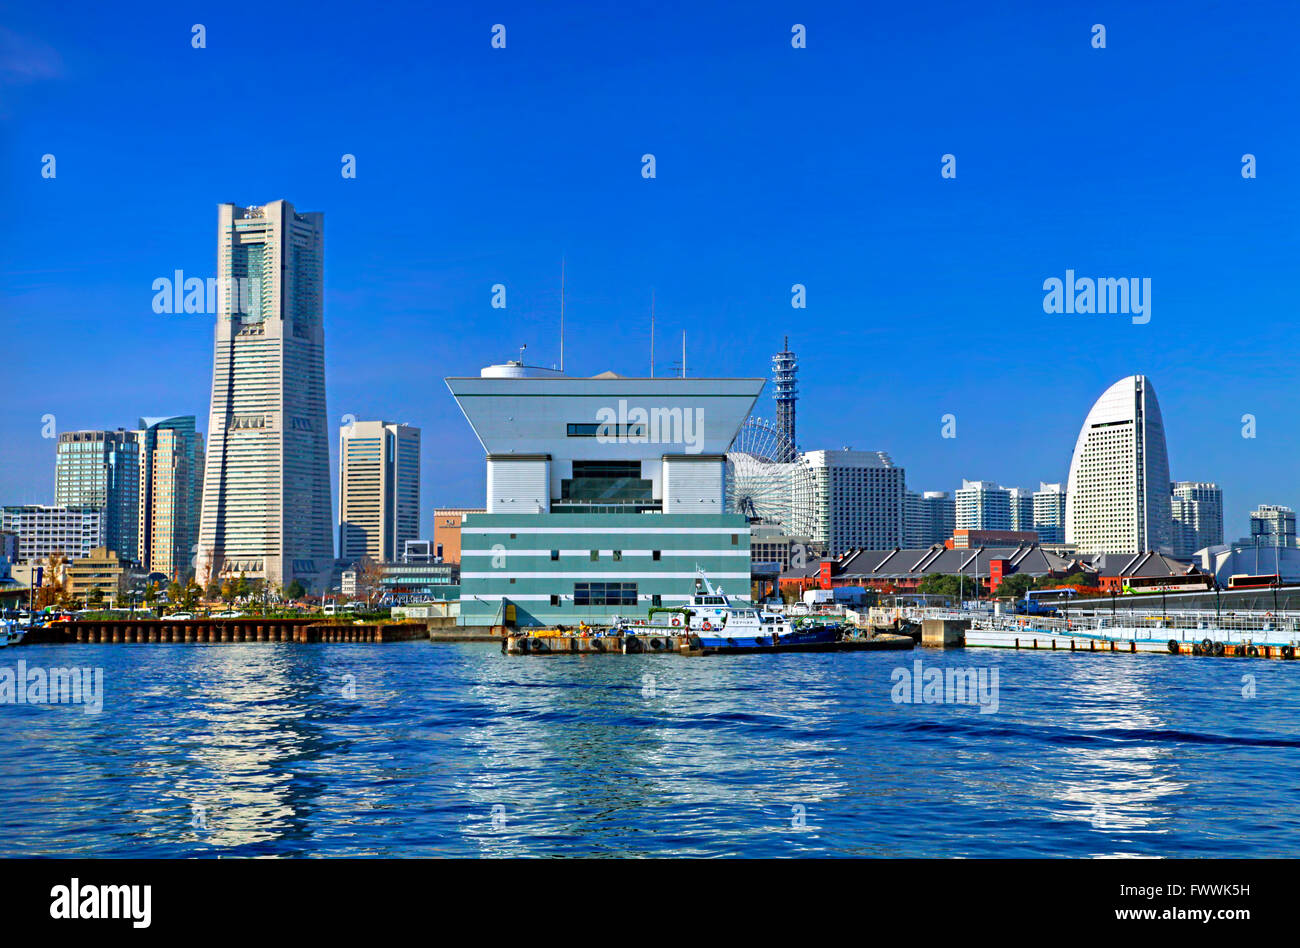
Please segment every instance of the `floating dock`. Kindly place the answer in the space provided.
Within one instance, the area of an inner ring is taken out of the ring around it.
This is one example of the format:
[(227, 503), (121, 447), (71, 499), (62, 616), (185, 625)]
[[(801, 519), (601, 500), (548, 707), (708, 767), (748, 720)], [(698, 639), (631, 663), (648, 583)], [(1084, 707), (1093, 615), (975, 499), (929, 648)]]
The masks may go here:
[(610, 635), (582, 636), (547, 630), (538, 633), (508, 634), (502, 642), (502, 653), (511, 655), (555, 656), (581, 654), (585, 655), (670, 654), (697, 656), (724, 654), (765, 654), (772, 653), (889, 650), (912, 649), (916, 643), (910, 636), (886, 634), (869, 637), (850, 637), (837, 642), (806, 645), (772, 646), (759, 650), (746, 648), (702, 647), (697, 636), (679, 634), (638, 632), (616, 636)]

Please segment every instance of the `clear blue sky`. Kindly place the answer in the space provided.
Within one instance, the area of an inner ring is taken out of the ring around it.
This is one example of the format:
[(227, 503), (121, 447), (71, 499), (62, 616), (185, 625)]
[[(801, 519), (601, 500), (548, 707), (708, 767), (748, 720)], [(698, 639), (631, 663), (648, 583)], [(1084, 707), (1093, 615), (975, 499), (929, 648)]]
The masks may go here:
[[(1078, 427), (1091, 403), (1113, 380), (1138, 371), (1152, 377), (1165, 412), (1173, 477), (1222, 483), (1229, 539), (1246, 532), (1246, 512), (1258, 502), (1300, 504), (1296, 482), (1297, 90), (1298, 14), (1294, 3), (1224, 3), (790, 4), (759, 1), (733, 5), (500, 3), (448, 9), (424, 3), (8, 4), (0, 18), (0, 304), (5, 354), (0, 419), (0, 502), (52, 502), (54, 443), (41, 438), (41, 415), (55, 414), (59, 429), (131, 426), (138, 416), (193, 412), (206, 429), (211, 365), (211, 318), (153, 314), (151, 284), (157, 276), (214, 274), (217, 203), (286, 200), (325, 214), (328, 415), (401, 420), (423, 427), (425, 522), (434, 504), (483, 502), (482, 451), (440, 379), (518, 355), (546, 365), (558, 358), (559, 259), (567, 257), (567, 369), (582, 374), (647, 371), (649, 297), (656, 292), (661, 362), (687, 329), (690, 374), (764, 375), (785, 333), (801, 357), (800, 444), (889, 450), (915, 489), (954, 489), (964, 476), (1026, 486), (1065, 478)], [(1044, 314), (1042, 282), (1069, 267), (1081, 275), (1150, 277), (1153, 319)], [(791, 284), (807, 285), (808, 309), (790, 308)], [(490, 286), (507, 285), (508, 309), (490, 308)], [(793, 23), (808, 27), (808, 49), (790, 48)], [(942, 440), (940, 417), (957, 414), (958, 438)], [(492, 24), (507, 25), (507, 49), (490, 48)], [(1241, 178), (1242, 154), (1257, 155), (1258, 179)], [(942, 154), (957, 156), (957, 179), (939, 177)], [(1091, 24), (1106, 24), (1107, 49), (1091, 48)], [(357, 179), (340, 177), (342, 154), (357, 155)], [(1242, 414), (1257, 415), (1258, 438), (1241, 438)], [(656, 155), (658, 179), (641, 178), (641, 155)], [(207, 26), (207, 49), (191, 48), (192, 24)], [(57, 178), (41, 178), (43, 154), (56, 155)]]

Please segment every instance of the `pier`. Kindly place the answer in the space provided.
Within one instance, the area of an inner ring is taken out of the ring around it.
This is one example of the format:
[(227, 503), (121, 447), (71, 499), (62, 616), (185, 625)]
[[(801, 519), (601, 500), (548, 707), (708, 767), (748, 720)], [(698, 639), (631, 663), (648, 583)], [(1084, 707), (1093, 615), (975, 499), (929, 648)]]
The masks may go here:
[[(698, 656), (732, 654), (732, 649), (702, 647), (697, 636), (680, 634), (639, 632), (620, 635), (577, 635), (551, 630), (541, 630), (534, 633), (514, 631), (504, 638), (501, 647), (503, 653), (509, 655), (557, 656), (562, 655), (625, 655), (634, 654)], [(882, 634), (873, 636), (849, 637), (836, 642), (813, 645), (772, 646), (761, 649), (736, 649), (735, 654), (760, 654), (798, 652), (834, 652), (912, 649), (915, 643), (911, 636), (904, 635)]]
[(415, 623), (351, 625), (323, 622), (314, 617), (292, 619), (250, 617), (237, 619), (155, 620), (96, 620), (60, 622), (28, 631), (22, 644), (181, 644), (320, 643), (385, 643), (428, 639), (428, 629), (423, 625)]

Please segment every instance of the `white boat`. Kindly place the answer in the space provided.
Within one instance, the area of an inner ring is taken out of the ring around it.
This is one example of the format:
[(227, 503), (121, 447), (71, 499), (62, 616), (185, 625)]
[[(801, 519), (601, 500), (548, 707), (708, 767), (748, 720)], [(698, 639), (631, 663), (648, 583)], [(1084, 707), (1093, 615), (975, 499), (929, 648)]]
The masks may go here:
[(25, 630), (19, 628), (16, 623), (10, 622), (0, 623), (0, 647), (20, 644), (25, 635)]
[(638, 622), (615, 616), (613, 629), (638, 632), (649, 629), (690, 634), (698, 640), (698, 647), (718, 651), (761, 651), (779, 648), (808, 649), (832, 645), (840, 639), (839, 627), (826, 625), (798, 628), (786, 617), (745, 604), (733, 604), (722, 589), (714, 587), (703, 570), (698, 569), (693, 592), (685, 609), (651, 609), (651, 620), (658, 613), (659, 621)]

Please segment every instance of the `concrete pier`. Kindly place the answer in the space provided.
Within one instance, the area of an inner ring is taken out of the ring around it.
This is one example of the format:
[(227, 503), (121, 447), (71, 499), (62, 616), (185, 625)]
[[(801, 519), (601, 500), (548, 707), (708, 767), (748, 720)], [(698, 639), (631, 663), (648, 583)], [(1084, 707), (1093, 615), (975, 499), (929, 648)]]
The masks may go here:
[(962, 648), (965, 644), (965, 634), (970, 626), (970, 621), (966, 619), (927, 618), (922, 621), (921, 644), (926, 647), (945, 648)]

